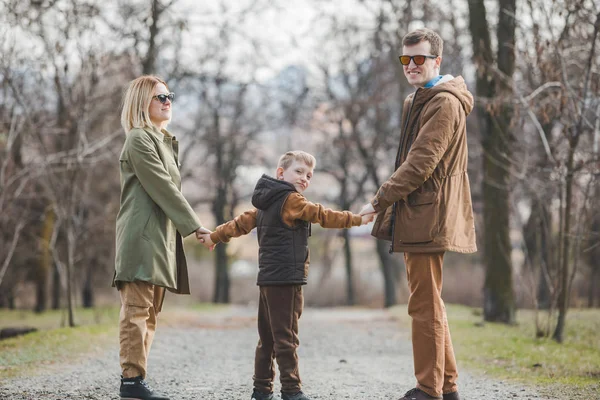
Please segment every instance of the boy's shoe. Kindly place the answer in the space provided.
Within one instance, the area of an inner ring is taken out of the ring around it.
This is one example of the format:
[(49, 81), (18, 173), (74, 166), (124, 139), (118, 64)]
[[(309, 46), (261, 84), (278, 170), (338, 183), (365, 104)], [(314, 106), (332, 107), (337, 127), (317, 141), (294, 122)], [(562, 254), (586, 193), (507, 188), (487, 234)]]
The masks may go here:
[(121, 378), (120, 393), (121, 400), (169, 400), (169, 398), (155, 393), (152, 389), (144, 380), (141, 376), (131, 378)]
[(251, 400), (276, 400), (272, 392), (267, 394), (261, 392), (255, 389), (254, 388), (251, 398)]
[(441, 400), (444, 398), (440, 397), (433, 397), (417, 388), (413, 388), (407, 392), (406, 393), (400, 400)]
[(458, 392), (453, 392), (451, 393), (443, 394), (443, 400), (460, 400), (460, 396), (459, 398)]
[(312, 400), (301, 391), (298, 392), (294, 394), (291, 394), (282, 392), (282, 400)]

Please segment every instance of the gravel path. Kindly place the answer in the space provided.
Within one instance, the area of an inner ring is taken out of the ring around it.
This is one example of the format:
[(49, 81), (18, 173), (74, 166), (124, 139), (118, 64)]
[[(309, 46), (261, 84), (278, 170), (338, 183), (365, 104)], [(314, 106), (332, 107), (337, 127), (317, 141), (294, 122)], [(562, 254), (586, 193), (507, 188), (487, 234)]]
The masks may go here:
[[(351, 399), (380, 399), (397, 400), (407, 390), (414, 386), (411, 345), (406, 330), (384, 310), (306, 309), (300, 322), (300, 369), (304, 384), (303, 391), (316, 400)], [(226, 400), (249, 399), (252, 388), (253, 356), (257, 338), (255, 308), (232, 307), (220, 312), (190, 314), (183, 327), (180, 323), (159, 327), (149, 360), (148, 382), (159, 391), (170, 394), (173, 400), (204, 399)], [(0, 399), (22, 400), (59, 399), (118, 399), (118, 350), (116, 346), (107, 350), (104, 356), (74, 365), (49, 366), (33, 376), (22, 377), (5, 383), (0, 387)], [(530, 390), (461, 371), (459, 382), (462, 400), (539, 399), (550, 399)]]

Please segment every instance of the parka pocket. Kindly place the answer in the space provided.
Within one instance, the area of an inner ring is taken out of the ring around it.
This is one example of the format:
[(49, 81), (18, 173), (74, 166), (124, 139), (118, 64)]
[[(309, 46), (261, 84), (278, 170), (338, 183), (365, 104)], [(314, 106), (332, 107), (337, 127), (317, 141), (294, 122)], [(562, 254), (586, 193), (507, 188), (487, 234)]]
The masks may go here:
[(438, 225), (438, 214), (437, 193), (430, 191), (428, 192), (414, 192), (409, 195), (407, 201), (401, 204), (398, 219), (398, 225), (396, 228), (396, 235), (400, 241), (407, 244), (426, 243), (433, 241), (437, 233)]
[(394, 205), (393, 205), (380, 212), (376, 215), (376, 219), (372, 229), (371, 235), (379, 239), (384, 240), (392, 240), (392, 230), (391, 232), (392, 223), (391, 218)]

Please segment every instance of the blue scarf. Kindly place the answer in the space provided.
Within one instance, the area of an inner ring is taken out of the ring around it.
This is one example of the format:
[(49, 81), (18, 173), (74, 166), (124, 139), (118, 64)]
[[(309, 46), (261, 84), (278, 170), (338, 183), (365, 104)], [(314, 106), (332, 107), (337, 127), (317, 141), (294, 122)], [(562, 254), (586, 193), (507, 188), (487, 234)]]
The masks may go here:
[(443, 75), (438, 75), (438, 76), (430, 80), (424, 87), (425, 88), (430, 88), (434, 86), (435, 86), (436, 83), (443, 78)]

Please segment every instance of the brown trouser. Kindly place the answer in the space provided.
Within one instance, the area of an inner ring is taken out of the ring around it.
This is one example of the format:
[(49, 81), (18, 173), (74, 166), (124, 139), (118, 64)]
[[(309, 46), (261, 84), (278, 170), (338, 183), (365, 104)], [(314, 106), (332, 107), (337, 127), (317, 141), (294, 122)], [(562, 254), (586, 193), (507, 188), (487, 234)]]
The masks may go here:
[(260, 294), (258, 316), (258, 325), (259, 341), (256, 349), (255, 358), (254, 389), (264, 393), (269, 393), (273, 391), (273, 383), (275, 376), (274, 360), (276, 360), (279, 367), (282, 392), (287, 393), (295, 393), (301, 390), (301, 382), (298, 365), (297, 347), (299, 346), (298, 331), (298, 321), (303, 311), (303, 294), (301, 285), (288, 285), (284, 286), (260, 286)]
[(155, 333), (158, 314), (161, 310), (165, 292), (165, 288), (141, 281), (119, 282), (119, 291), (122, 304), (120, 314), (119, 330), (120, 348), (120, 361), (123, 378), (129, 378), (139, 376), (146, 377), (148, 356)]
[(457, 367), (449, 330), (444, 302), (441, 297), (442, 287), (442, 268), (444, 253), (404, 253), (410, 295), (408, 303), (408, 312), (412, 319), (412, 339), (415, 374), (418, 388), (432, 396), (436, 396), (457, 391), (456, 381), (458, 376)]

